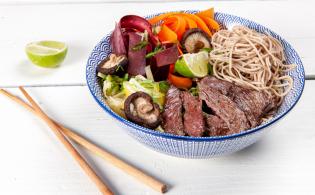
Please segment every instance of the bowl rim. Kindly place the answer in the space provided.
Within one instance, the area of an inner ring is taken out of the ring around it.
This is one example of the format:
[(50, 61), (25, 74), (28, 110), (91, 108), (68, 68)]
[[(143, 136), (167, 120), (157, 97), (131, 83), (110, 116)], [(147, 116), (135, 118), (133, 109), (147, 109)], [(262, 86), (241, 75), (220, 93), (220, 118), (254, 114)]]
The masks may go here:
[[(298, 79), (301, 81), (302, 87), (299, 94), (294, 100), (294, 102), (290, 105), (288, 109), (276, 117), (273, 118), (269, 121), (254, 128), (249, 129), (235, 134), (220, 136), (206, 137), (202, 137), (180, 136), (158, 131), (143, 127), (132, 122), (120, 116), (109, 108), (105, 103), (98, 99), (88, 81), (88, 65), (91, 54), (89, 56), (86, 67), (86, 75), (87, 85), (91, 94), (98, 104), (111, 116), (120, 122), (124, 125), (130, 127), (134, 130), (138, 130), (144, 133), (169, 139), (183, 140), (188, 141), (195, 141), (199, 142), (208, 141), (220, 141), (232, 139), (252, 134), (269, 126), (270, 126), (276, 122), (281, 119), (288, 113), (292, 110), (299, 101), (303, 93), (305, 85), (305, 73), (304, 66), (298, 54), (294, 48), (284, 39), (275, 32), (270, 30), (273, 34), (281, 38), (292, 50), (292, 52), (297, 56), (297, 60), (301, 62), (301, 68), (302, 78)], [(255, 25), (264, 26), (257, 23), (253, 21), (237, 16), (220, 12), (215, 13), (226, 15), (225, 16), (234, 18), (255, 24)], [(177, 12), (191, 12), (193, 13), (201, 10), (180, 10)], [(150, 17), (162, 14), (168, 12), (161, 12), (146, 16), (146, 18), (150, 18)], [(92, 53), (96, 48), (104, 39), (107, 35), (101, 39), (93, 49)]]

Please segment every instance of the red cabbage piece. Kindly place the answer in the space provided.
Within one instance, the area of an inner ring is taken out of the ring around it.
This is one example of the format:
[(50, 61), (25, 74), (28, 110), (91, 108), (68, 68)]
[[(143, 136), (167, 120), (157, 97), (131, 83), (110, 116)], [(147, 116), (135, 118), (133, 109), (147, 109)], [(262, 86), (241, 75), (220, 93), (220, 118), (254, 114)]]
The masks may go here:
[(152, 52), (153, 48), (152, 44), (151, 43), (148, 43), (147, 47), (146, 45), (146, 53), (148, 53)]
[(110, 39), (112, 50), (113, 50), (112, 53), (119, 55), (125, 55), (127, 54), (126, 49), (126, 47), (124, 43), (124, 39), (121, 28), (120, 23), (116, 23), (115, 29), (114, 30), (111, 36), (111, 39)]
[(141, 36), (134, 32), (130, 32), (129, 34), (128, 32), (129, 38), (128, 58), (129, 63), (127, 72), (131, 75), (134, 76), (138, 75), (142, 75), (144, 76), (145, 74), (146, 58), (145, 59), (146, 53), (146, 47), (136, 51), (132, 49), (141, 42)]
[(160, 67), (156, 67), (158, 66), (154, 65), (154, 62), (152, 62), (150, 68), (151, 66), (151, 70), (154, 78), (154, 81), (160, 81), (167, 80), (168, 75), (169, 71), (169, 67), (171, 66), (168, 65)]
[[(146, 46), (146, 54), (150, 53), (151, 51), (152, 53), (153, 47), (151, 43), (147, 43), (149, 44)], [(150, 58), (146, 58), (146, 64), (150, 64), (151, 60)]]
[(157, 45), (159, 42), (158, 37), (153, 34), (152, 29), (152, 25), (145, 19), (139, 16), (133, 15), (127, 15), (123, 17), (120, 19), (121, 28), (131, 29), (135, 29), (139, 31), (139, 32), (143, 32), (146, 30), (148, 33), (150, 42), (154, 45), (153, 46)]
[(166, 44), (168, 45), (163, 45), (164, 49), (166, 46), (166, 49), (156, 54), (155, 55), (155, 56), (151, 58), (151, 60), (150, 64), (153, 76), (155, 81), (167, 80), (169, 69), (169, 65), (172, 64), (173, 64), (177, 61), (179, 54), (176, 44)]
[(173, 45), (166, 49), (158, 53), (154, 56), (156, 62), (156, 66), (159, 67), (160, 67), (171, 64), (175, 63), (177, 61), (179, 54), (176, 44), (173, 44)]
[(129, 29), (123, 28), (122, 31), (123, 38), (126, 49), (128, 52), (129, 42), (129, 33), (132, 32), (137, 32), (133, 29)]

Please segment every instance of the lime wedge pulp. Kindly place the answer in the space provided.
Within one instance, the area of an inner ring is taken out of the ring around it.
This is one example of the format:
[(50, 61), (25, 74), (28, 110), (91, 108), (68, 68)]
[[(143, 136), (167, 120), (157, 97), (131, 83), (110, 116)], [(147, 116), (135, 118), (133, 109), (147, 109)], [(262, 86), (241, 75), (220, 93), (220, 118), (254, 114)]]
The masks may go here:
[(31, 62), (39, 66), (51, 68), (56, 67), (62, 63), (67, 53), (67, 47), (65, 43), (54, 41), (41, 41), (37, 42), (33, 42), (26, 45), (25, 51), (27, 55)]
[(200, 53), (184, 54), (180, 59), (179, 58), (175, 64), (175, 71), (181, 75), (186, 77), (193, 78), (197, 77), (199, 78), (203, 77), (207, 75), (209, 71), (208, 65), (209, 61), (209, 56), (208, 52), (204, 51), (198, 52)]

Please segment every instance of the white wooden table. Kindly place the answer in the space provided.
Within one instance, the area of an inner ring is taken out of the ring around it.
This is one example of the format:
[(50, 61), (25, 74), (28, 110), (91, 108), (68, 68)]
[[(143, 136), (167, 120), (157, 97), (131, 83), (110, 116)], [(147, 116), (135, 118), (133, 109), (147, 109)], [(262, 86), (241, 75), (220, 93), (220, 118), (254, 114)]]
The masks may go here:
[[(314, 55), (315, 35), (315, 18), (314, 3), (306, 1), (212, 1), (184, 1), (153, 1), (135, 0), (122, 2), (108, 1), (96, 1), (90, 2), (83, 0), (73, 1), (50, 0), (46, 1), (32, 0), (0, 0), (0, 86), (18, 94), (17, 85), (25, 85), (30, 93), (39, 101), (41, 105), (53, 118), (70, 127), (102, 147), (107, 149), (125, 160), (157, 177), (171, 186), (169, 194), (315, 194), (314, 184), (315, 162), (315, 134), (314, 127), (315, 105), (314, 101), (315, 82), (310, 79), (315, 77)], [(132, 13), (142, 15), (162, 11), (188, 9), (203, 9), (214, 5), (217, 11), (225, 12), (251, 19), (269, 27), (289, 41), (296, 49), (301, 56), (305, 66), (307, 77), (305, 91), (299, 103), (288, 116), (283, 119), (273, 130), (260, 141), (247, 149), (229, 156), (204, 160), (190, 160), (171, 157), (153, 151), (141, 145), (126, 134), (93, 100), (85, 84), (85, 64), (89, 53), (97, 42), (110, 30), (121, 16)], [(18, 194), (73, 195), (98, 194), (98, 190), (85, 175), (44, 123), (4, 97), (0, 95), (0, 122), (1, 126), (0, 152), (1, 156), (0, 171), (0, 195)], [(42, 69), (29, 63), (24, 53), (24, 45), (30, 41), (48, 39), (64, 41), (69, 45), (69, 52), (63, 65), (57, 69)], [(156, 193), (106, 162), (78, 146), (90, 163), (117, 194), (132, 194), (136, 195)]]

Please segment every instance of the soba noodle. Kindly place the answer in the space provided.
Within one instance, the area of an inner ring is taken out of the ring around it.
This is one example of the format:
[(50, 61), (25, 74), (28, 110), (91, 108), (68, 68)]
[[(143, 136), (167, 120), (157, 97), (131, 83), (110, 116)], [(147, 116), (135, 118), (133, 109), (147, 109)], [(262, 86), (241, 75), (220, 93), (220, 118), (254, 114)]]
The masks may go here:
[(284, 96), (292, 89), (293, 81), (290, 76), (284, 73), (295, 68), (295, 64), (284, 64), (285, 58), (283, 48), (280, 42), (269, 35), (262, 34), (243, 26), (236, 26), (231, 30), (221, 30), (214, 34), (212, 38), (212, 43), (213, 49), (210, 53), (210, 62), (213, 66), (213, 73), (217, 78), (235, 83), (239, 85), (259, 90), (263, 90), (270, 95), (276, 98), (278, 104), (280, 105)]

